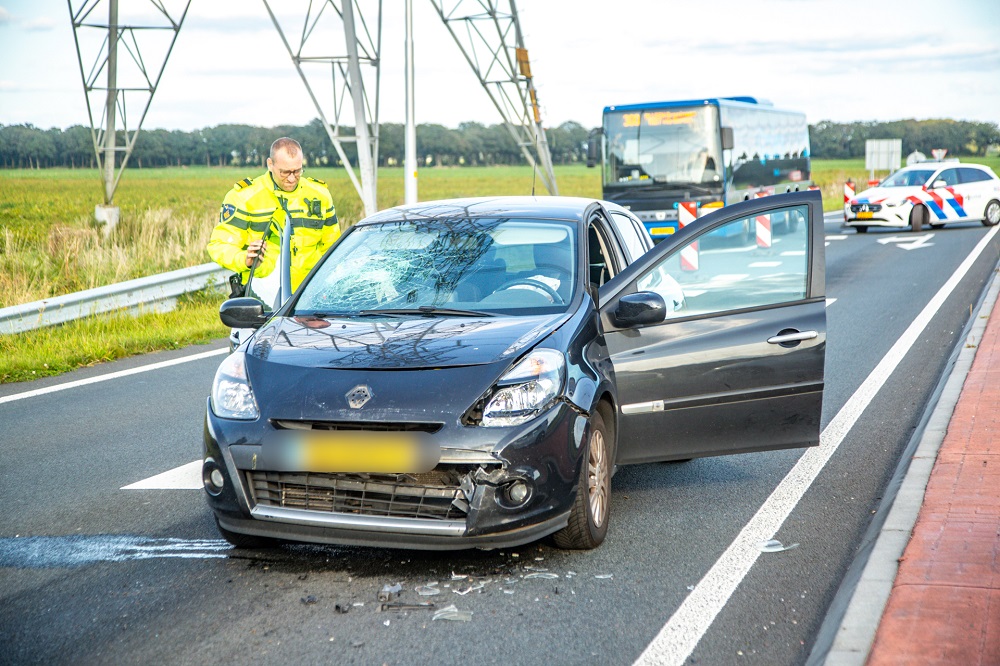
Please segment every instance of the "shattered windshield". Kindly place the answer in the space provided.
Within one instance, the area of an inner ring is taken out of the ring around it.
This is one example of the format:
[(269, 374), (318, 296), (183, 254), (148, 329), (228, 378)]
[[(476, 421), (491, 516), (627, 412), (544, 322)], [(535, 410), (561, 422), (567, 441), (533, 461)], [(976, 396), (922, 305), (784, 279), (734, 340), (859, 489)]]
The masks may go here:
[(399, 221), (355, 228), (335, 247), (303, 289), (296, 302), (294, 314), (365, 316), (369, 315), (432, 314), (458, 315), (538, 313), (563, 311), (572, 298), (577, 278), (575, 225), (551, 220), (458, 219), (446, 220)]

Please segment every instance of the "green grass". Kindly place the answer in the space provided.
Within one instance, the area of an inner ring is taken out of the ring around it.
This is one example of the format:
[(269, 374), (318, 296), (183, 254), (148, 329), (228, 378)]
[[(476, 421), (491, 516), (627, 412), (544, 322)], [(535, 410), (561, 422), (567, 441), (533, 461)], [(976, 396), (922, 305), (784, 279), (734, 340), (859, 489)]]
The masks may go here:
[(20, 382), (58, 374), (102, 362), (153, 351), (181, 348), (194, 344), (204, 344), (228, 336), (228, 329), (219, 322), (218, 307), (224, 296), (220, 293), (208, 291), (180, 297), (177, 309), (166, 313), (149, 313), (136, 316), (123, 312), (77, 320), (60, 325), (12, 335), (0, 335), (0, 383)]
[[(92, 222), (94, 205), (102, 202), (101, 178), (96, 171), (80, 169), (0, 170), (0, 308), (211, 261), (205, 248), (225, 192), (240, 178), (258, 176), (264, 168), (185, 167), (127, 170), (115, 198), (121, 210), (121, 222), (113, 234), (106, 234)], [(137, 353), (201, 343), (227, 335), (216, 314), (222, 295), (203, 294), (187, 298), (175, 313), (101, 317), (0, 338), (0, 383), (31, 379)], [(428, 168), (418, 171), (418, 191), (421, 200), (490, 195), (531, 194), (533, 184), (532, 171), (528, 166)], [(844, 181), (850, 176), (862, 190), (869, 177), (863, 159), (845, 160), (812, 160), (812, 180), (821, 187), (826, 211), (842, 208)], [(327, 181), (340, 218), (349, 225), (362, 217), (362, 207), (347, 174), (340, 168), (315, 168), (306, 174)], [(601, 194), (600, 171), (580, 165), (556, 166), (557, 184), (562, 195), (598, 198)], [(403, 170), (380, 167), (378, 205), (381, 210), (404, 202)], [(967, 161), (984, 163), (1000, 171), (1000, 156)], [(535, 192), (545, 193), (543, 185), (535, 181)]]

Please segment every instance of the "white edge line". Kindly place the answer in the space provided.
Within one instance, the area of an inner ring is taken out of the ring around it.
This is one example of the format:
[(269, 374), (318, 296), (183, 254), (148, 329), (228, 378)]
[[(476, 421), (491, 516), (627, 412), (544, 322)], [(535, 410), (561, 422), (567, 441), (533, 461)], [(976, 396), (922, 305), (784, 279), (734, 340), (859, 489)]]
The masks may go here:
[(223, 354), (229, 352), (228, 348), (217, 349), (188, 356), (111, 373), (104, 375), (59, 384), (48, 387), (0, 397), (0, 404), (11, 402), (88, 385), (116, 379), (127, 376), (164, 368)]
[(806, 451), (722, 555), (699, 582), (635, 662), (643, 665), (684, 664), (760, 554), (759, 543), (774, 536), (874, 397), (951, 293), (1000, 229), (993, 227), (929, 302), (885, 356), (822, 432), (819, 446)]

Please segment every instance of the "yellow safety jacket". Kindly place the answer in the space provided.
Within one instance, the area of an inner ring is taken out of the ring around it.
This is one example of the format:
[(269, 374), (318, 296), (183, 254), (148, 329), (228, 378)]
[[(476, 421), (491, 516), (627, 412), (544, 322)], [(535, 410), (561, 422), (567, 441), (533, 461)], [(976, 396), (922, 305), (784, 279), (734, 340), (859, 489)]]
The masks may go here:
[(220, 221), (213, 231), (208, 244), (208, 252), (212, 259), (223, 267), (240, 274), (242, 284), (247, 284), (251, 268), (246, 265), (247, 248), (250, 242), (266, 235), (267, 250), (254, 271), (254, 276), (266, 276), (273, 271), (277, 263), (282, 233), (287, 216), (292, 224), (291, 239), (291, 288), (295, 290), (314, 265), (340, 236), (338, 220), (329, 190), (323, 181), (303, 176), (293, 192), (285, 192), (275, 183), (269, 171), (253, 180), (246, 178), (236, 183), (225, 197), (220, 214)]

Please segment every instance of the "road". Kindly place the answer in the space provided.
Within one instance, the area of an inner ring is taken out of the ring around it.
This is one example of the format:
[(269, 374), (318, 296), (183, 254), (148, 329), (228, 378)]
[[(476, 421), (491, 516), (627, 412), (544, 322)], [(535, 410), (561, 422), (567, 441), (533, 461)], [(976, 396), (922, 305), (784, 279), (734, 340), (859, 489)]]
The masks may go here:
[[(840, 229), (839, 218), (829, 217), (827, 229), (828, 338), (822, 448), (620, 468), (613, 482), (611, 528), (606, 542), (594, 552), (563, 552), (544, 542), (511, 550), (447, 553), (292, 545), (272, 552), (235, 552), (219, 539), (198, 485), (198, 460), (206, 395), (225, 343), (137, 357), (26, 385), (0, 386), (0, 504), (0, 663), (136, 663), (553, 664), (683, 663), (776, 665), (806, 663), (832, 600), (913, 434), (1000, 256), (998, 234), (976, 223), (922, 233), (876, 231), (862, 235)], [(473, 612), (469, 622), (433, 620), (431, 610), (379, 611), (378, 591), (397, 582), (404, 588), (397, 602), (427, 602)], [(760, 552), (759, 537), (779, 539), (789, 550)], [(414, 588), (435, 584), (441, 595), (420, 597)], [(951, 280), (978, 246), (978, 258)]]

